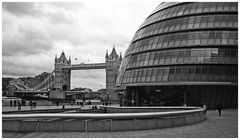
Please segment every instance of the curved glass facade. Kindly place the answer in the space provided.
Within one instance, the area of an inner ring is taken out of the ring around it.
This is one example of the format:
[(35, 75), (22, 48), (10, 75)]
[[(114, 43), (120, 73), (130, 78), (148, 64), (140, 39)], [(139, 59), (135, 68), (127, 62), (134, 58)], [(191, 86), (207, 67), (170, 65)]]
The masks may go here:
[(125, 89), (125, 105), (183, 105), (183, 104), (199, 106), (205, 104), (212, 109), (220, 103), (224, 107), (237, 107), (238, 61), (238, 2), (214, 2), (192, 3), (162, 3), (151, 13), (136, 32), (126, 52), (120, 68), (116, 84), (117, 89)]

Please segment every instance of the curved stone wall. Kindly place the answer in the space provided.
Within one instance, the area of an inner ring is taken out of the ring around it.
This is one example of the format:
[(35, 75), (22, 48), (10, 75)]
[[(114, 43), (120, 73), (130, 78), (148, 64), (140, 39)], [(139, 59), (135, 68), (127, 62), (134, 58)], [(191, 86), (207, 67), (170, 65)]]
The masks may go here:
[[(10, 115), (3, 114), (2, 119), (2, 131), (21, 132), (90, 132), (113, 131), (119, 131), (138, 130), (155, 129), (179, 126), (193, 124), (206, 120), (203, 108), (189, 107), (175, 107), (175, 111), (160, 112), (164, 110), (174, 109), (174, 107), (169, 108), (159, 107), (155, 107), (141, 108), (143, 107), (135, 108), (115, 108), (107, 107), (106, 109), (109, 113), (97, 114), (88, 114), (84, 113), (76, 114), (13, 114), (8, 114)], [(122, 113), (121, 109), (127, 112), (136, 112), (134, 113)], [(152, 112), (144, 112), (148, 109), (152, 110)], [(109, 112), (119, 112), (117, 113), (111, 113)], [(140, 113), (135, 113), (140, 111)], [(178, 109), (182, 108), (182, 110)]]

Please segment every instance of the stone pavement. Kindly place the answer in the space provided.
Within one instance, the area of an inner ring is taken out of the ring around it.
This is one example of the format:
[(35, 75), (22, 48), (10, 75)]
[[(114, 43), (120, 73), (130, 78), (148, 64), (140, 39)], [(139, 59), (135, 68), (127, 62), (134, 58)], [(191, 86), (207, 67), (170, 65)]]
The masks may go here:
[(238, 109), (230, 109), (228, 110), (223, 110), (220, 118), (217, 111), (213, 110), (207, 112), (207, 120), (203, 122), (197, 124), (185, 126), (171, 128), (159, 129), (148, 130), (136, 131), (102, 132), (69, 132), (53, 133), (48, 132), (28, 133), (17, 133), (3, 132), (2, 134), (3, 138), (59, 138), (238, 138)]

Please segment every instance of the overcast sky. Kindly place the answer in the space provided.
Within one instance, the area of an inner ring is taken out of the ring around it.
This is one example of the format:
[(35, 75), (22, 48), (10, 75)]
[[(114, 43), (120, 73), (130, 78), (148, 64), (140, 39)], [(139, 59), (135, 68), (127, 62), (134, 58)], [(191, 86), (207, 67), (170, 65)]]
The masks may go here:
[[(134, 34), (140, 25), (145, 19), (161, 2), (158, 0), (130, 0), (126, 1), (120, 0), (81, 0), (83, 1), (72, 3), (61, 2), (47, 3), (37, 3), (29, 2), (25, 3), (21, 2), (6, 2), (2, 4), (2, 77), (15, 77), (34, 76), (44, 72), (52, 72), (54, 68), (54, 63), (55, 53), (59, 57), (63, 49), (67, 58), (71, 55), (72, 64), (80, 63), (82, 62), (86, 63), (105, 62), (105, 55), (107, 49), (110, 53), (114, 44), (118, 55), (121, 51), (124, 54)], [(86, 87), (95, 90), (106, 87), (105, 70), (90, 70), (86, 71), (72, 71), (71, 80), (71, 87)]]

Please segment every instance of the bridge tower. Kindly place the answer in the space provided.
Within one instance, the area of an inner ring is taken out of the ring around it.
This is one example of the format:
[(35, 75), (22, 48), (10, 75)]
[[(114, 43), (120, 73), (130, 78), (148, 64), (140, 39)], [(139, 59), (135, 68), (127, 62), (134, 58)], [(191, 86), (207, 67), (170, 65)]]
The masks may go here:
[(63, 51), (58, 59), (56, 54), (55, 61), (55, 83), (54, 87), (57, 89), (60, 89), (61, 91), (70, 90), (70, 85), (71, 71), (68, 69), (63, 69), (64, 66), (68, 66), (71, 65), (71, 61), (70, 56), (68, 61)]
[(117, 54), (114, 45), (112, 51), (109, 56), (108, 54), (108, 50), (106, 53), (105, 59), (106, 69), (106, 86), (107, 92), (109, 95), (110, 100), (118, 100), (118, 96), (117, 93), (114, 92), (115, 85), (117, 77), (119, 67), (121, 63), (122, 59), (121, 52), (120, 55)]

